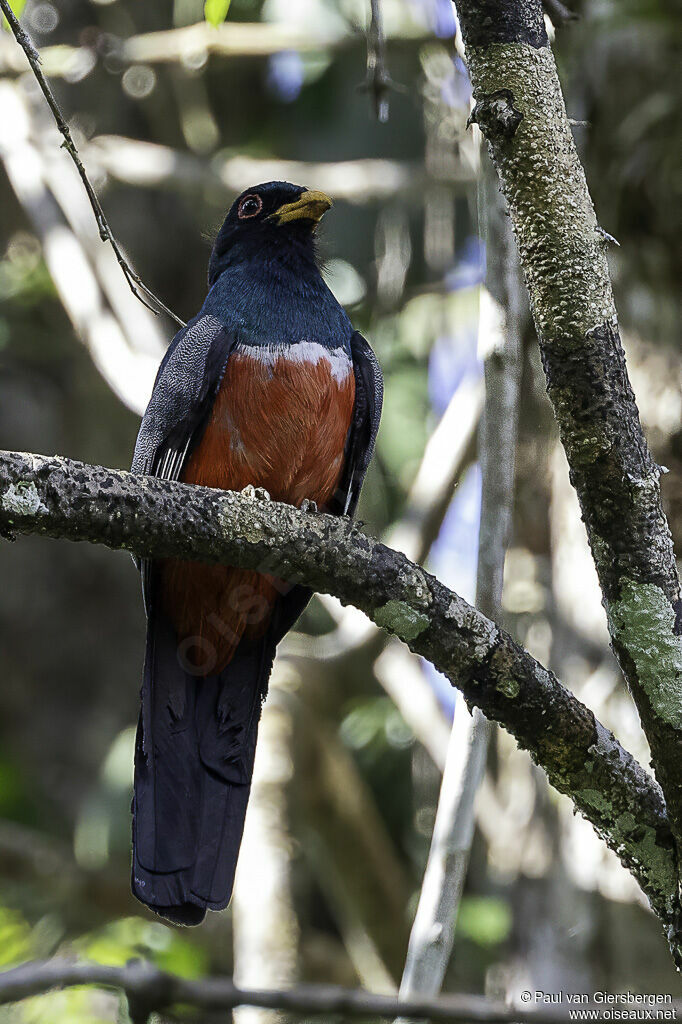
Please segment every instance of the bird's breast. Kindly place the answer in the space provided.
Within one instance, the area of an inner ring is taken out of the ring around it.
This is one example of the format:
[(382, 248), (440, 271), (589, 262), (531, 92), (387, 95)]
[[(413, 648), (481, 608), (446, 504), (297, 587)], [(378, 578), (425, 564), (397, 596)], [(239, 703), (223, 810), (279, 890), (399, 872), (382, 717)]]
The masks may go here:
[[(354, 409), (355, 379), (351, 359), (343, 349), (331, 349), (307, 340), (286, 348), (246, 346), (232, 351), (205, 430), (182, 473), (184, 482), (241, 491), (248, 483), (266, 489), (273, 499), (299, 506), (306, 497), (323, 509), (334, 495), (343, 469), (344, 449)], [(164, 604), (183, 647), (185, 660), (196, 674), (204, 675), (223, 670), (243, 637), (258, 638), (266, 629), (275, 600), (289, 588), (267, 573), (172, 560), (164, 563), (161, 582)]]
[(231, 354), (204, 433), (188, 462), (182, 478), (187, 482), (238, 490), (249, 484), (265, 488), (274, 499), (299, 505), (305, 497), (324, 505), (330, 498), (342, 467), (344, 447), (352, 416), (355, 394), (355, 380), (350, 356), (342, 348), (332, 349), (315, 342), (305, 340), (290, 346), (240, 346)]

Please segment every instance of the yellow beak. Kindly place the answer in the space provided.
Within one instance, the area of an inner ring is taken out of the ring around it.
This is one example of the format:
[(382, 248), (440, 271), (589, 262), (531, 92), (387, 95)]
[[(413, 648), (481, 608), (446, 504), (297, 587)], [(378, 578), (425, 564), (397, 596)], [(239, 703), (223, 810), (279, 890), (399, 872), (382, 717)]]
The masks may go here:
[(295, 201), (282, 206), (270, 216), (276, 220), (279, 225), (299, 219), (306, 219), (317, 223), (332, 205), (332, 201), (327, 195), (320, 191), (307, 190)]

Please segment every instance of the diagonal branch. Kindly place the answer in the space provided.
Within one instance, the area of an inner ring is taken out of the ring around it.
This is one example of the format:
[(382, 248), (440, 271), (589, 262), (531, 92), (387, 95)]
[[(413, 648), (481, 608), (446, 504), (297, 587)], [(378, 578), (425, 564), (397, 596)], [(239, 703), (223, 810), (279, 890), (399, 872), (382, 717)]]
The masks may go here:
[(301, 581), (355, 605), (446, 674), (470, 703), (506, 727), (543, 768), (556, 789), (568, 794), (640, 884), (661, 920), (671, 928), (671, 941), (679, 948), (672, 915), (675, 902), (675, 864), (664, 802), (659, 787), (588, 710), (506, 633), (403, 555), (362, 534), (356, 524), (330, 515), (302, 513), (293, 507), (208, 488), (201, 488), (57, 458), (0, 452), (0, 534), (32, 533), (122, 548), (146, 557), (174, 556), (267, 570), (291, 581)]
[[(155, 314), (161, 310), (181, 327), (186, 326), (144, 283), (126, 260), (106, 218), (96, 193), (88, 177), (72, 137), (71, 132), (52, 91), (41, 69), (39, 54), (13, 12), (8, 0), (0, 0), (0, 9), (6, 18), (12, 32), (25, 54), (34, 75), (52, 113), (57, 126), (64, 139), (63, 147), (69, 154), (77, 169), (96, 219), (101, 240), (110, 243), (120, 267), (133, 294)], [(156, 305), (150, 304), (149, 299)]]
[(682, 850), (682, 657), (680, 589), (671, 536), (661, 502), (659, 471), (646, 444), (625, 363), (606, 260), (607, 236), (599, 227), (568, 121), (554, 60), (548, 43), (540, 0), (514, 0), (501, 6), (493, 0), (458, 0), (457, 6), (476, 103), (471, 118), (486, 136), (510, 211), (531, 302), (550, 397), (580, 503), (602, 591), (613, 648), (637, 706), (651, 748), (653, 765), (666, 797), (678, 850)]

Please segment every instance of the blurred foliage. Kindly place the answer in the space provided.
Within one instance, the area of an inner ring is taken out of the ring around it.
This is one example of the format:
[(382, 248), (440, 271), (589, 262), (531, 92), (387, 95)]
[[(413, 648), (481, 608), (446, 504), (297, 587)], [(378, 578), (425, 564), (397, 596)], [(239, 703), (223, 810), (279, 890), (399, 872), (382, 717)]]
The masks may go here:
[(463, 899), (457, 925), (459, 935), (466, 937), (480, 946), (487, 947), (495, 946), (509, 938), (512, 925), (512, 919), (510, 907), (505, 901), (491, 897), (468, 897)]

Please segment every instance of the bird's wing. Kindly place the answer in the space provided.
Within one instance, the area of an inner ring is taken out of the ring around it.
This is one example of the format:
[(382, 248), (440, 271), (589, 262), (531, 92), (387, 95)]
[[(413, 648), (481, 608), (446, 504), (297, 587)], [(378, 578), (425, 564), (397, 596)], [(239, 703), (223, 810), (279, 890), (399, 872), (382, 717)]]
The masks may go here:
[[(200, 436), (209, 414), (233, 344), (233, 339), (218, 320), (209, 315), (200, 314), (176, 335), (161, 363), (149, 403), (143, 417), (137, 439), (131, 468), (133, 472), (175, 480), (179, 478), (188, 455)], [(145, 605), (149, 610), (150, 594), (150, 565), (147, 559), (140, 562)]]
[(341, 514), (354, 514), (364, 478), (373, 454), (381, 415), (383, 396), (383, 378), (381, 370), (373, 351), (368, 342), (358, 331), (351, 337), (351, 349), (355, 379), (355, 401), (353, 417), (346, 445), (344, 467), (333, 510)]

